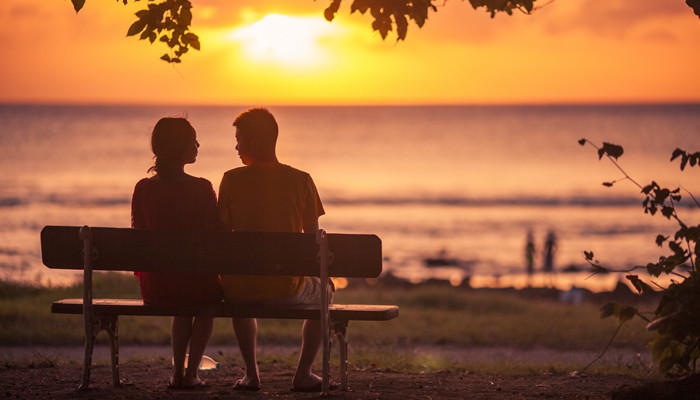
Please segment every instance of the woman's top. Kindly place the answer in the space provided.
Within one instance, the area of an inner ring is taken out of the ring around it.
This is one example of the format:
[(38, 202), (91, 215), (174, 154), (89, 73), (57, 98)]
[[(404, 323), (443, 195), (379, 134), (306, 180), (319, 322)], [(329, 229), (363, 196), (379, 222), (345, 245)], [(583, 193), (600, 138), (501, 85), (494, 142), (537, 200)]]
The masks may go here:
[[(157, 175), (151, 178), (144, 178), (136, 184), (132, 199), (132, 227), (137, 228), (187, 229), (202, 230), (219, 230), (224, 228), (219, 219), (216, 201), (216, 195), (210, 182), (203, 178), (186, 177), (182, 179), (164, 180)], [(206, 305), (221, 302), (221, 287), (219, 274), (191, 272), (191, 273), (138, 272), (134, 273), (139, 277), (141, 290), (144, 303), (169, 307), (178, 307), (188, 305)]]

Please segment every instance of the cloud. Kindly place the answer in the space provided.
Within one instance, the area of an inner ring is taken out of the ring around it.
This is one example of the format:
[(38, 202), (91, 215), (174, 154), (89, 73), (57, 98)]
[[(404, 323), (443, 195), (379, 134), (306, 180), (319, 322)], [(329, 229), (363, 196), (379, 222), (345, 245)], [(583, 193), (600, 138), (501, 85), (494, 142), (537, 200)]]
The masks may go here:
[[(671, 21), (675, 18), (688, 14), (692, 14), (692, 10), (686, 5), (684, 0), (608, 0), (604, 1), (596, 0), (581, 0), (566, 13), (549, 22), (547, 28), (551, 33), (560, 33), (573, 30), (581, 30), (607, 36), (626, 37), (645, 24), (662, 20)], [(560, 4), (556, 1), (548, 7), (555, 8)], [(669, 37), (673, 36), (670, 32), (663, 35)]]

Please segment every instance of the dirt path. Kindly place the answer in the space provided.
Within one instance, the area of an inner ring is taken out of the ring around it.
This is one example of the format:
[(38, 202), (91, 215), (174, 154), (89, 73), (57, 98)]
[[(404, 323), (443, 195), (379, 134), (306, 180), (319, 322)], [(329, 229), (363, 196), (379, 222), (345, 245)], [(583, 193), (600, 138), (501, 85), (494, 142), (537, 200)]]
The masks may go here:
[[(242, 370), (237, 367), (202, 372), (202, 377), (208, 382), (208, 388), (191, 391), (174, 391), (166, 388), (170, 370), (169, 362), (130, 362), (122, 365), (121, 372), (124, 382), (124, 387), (114, 389), (111, 385), (111, 372), (109, 366), (97, 365), (92, 370), (91, 387), (88, 391), (80, 392), (76, 390), (81, 374), (81, 368), (78, 364), (49, 368), (0, 370), (0, 396), (9, 399), (93, 399), (105, 400), (126, 399), (220, 399), (239, 398), (262, 399), (276, 398), (283, 399), (300, 399), (317, 398), (319, 394), (302, 394), (290, 392), (291, 371), (286, 367), (274, 365), (262, 365), (263, 389), (259, 392), (250, 393), (234, 392), (231, 387), (234, 381), (242, 375)], [(437, 372), (433, 373), (411, 373), (381, 370), (351, 370), (350, 375), (351, 390), (347, 392), (333, 391), (330, 397), (340, 399), (385, 399), (389, 400), (442, 399), (608, 399), (614, 390), (641, 384), (639, 380), (626, 376), (587, 376), (573, 377), (558, 375), (493, 376), (470, 373)], [(332, 374), (337, 377), (337, 371), (332, 370)]]

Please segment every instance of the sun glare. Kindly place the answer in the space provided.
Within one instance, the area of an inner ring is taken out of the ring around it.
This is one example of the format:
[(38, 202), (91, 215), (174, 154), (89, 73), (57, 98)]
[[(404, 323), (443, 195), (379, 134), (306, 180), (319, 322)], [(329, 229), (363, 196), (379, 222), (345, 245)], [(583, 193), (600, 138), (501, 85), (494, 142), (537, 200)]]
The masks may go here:
[(339, 31), (337, 27), (329, 23), (320, 17), (295, 17), (276, 14), (269, 14), (257, 22), (236, 29), (228, 35), (229, 39), (240, 43), (246, 56), (252, 61), (279, 64), (289, 67), (306, 67), (314, 65), (318, 65), (328, 58), (328, 50), (324, 48), (322, 40)]

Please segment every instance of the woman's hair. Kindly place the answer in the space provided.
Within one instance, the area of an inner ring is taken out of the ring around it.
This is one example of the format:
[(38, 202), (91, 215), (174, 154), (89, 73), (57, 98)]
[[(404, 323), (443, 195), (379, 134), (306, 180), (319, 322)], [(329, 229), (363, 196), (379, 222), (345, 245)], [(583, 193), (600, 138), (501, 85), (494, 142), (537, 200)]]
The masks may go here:
[(196, 132), (187, 119), (179, 117), (166, 117), (160, 119), (156, 124), (153, 129), (151, 137), (151, 145), (155, 161), (155, 165), (150, 168), (148, 172), (154, 171), (162, 177), (166, 178), (178, 170), (183, 164), (183, 156), (196, 136)]

